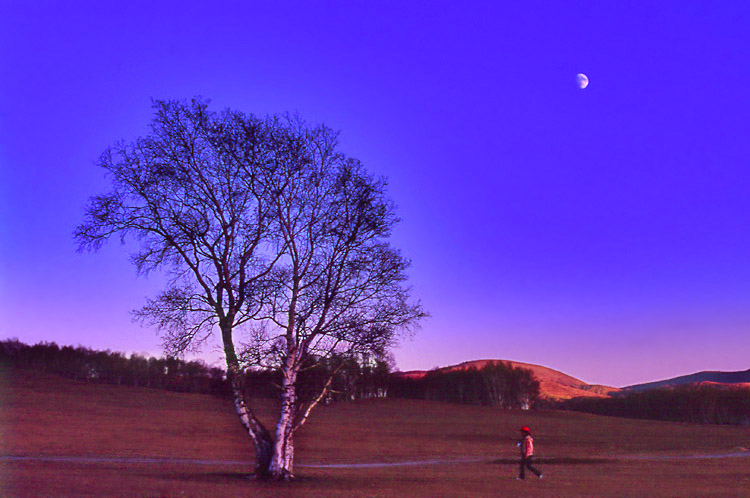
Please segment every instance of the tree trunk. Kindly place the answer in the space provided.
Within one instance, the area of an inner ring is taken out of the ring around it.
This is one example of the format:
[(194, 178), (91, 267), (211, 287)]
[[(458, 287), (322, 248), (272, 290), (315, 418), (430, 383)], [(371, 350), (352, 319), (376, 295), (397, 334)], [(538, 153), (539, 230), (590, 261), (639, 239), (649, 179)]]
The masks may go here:
[(270, 475), (269, 470), (271, 462), (273, 447), (270, 435), (267, 431), (248, 409), (244, 397), (244, 393), (236, 374), (231, 376), (232, 392), (235, 409), (241, 423), (253, 441), (255, 452), (255, 456), (254, 475), (258, 478), (262, 479), (266, 478)]
[(294, 450), (293, 437), (296, 412), (297, 407), (296, 390), (297, 367), (293, 355), (290, 355), (285, 366), (282, 384), (282, 404), (280, 417), (276, 429), (270, 472), (272, 478), (278, 480), (289, 480), (294, 478), (293, 470)]
[(245, 399), (241, 371), (232, 340), (232, 333), (231, 328), (222, 327), (225, 354), (227, 366), (227, 378), (230, 383), (236, 412), (243, 427), (253, 441), (255, 454), (254, 476), (259, 479), (265, 479), (271, 476), (270, 469), (274, 450), (270, 433), (254, 415), (247, 405)]
[(290, 422), (285, 429), (281, 436), (278, 435), (273, 446), (273, 453), (270, 464), (269, 471), (270, 477), (275, 480), (284, 480), (286, 481), (294, 479), (293, 467), (294, 455), (293, 432)]

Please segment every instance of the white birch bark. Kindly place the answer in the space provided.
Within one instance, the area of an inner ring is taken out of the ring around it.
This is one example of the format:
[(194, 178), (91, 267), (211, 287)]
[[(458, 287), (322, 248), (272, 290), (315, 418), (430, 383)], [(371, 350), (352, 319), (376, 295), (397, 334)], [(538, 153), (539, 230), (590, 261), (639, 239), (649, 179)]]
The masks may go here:
[(282, 385), (282, 405), (279, 420), (276, 428), (272, 459), (269, 470), (272, 477), (278, 480), (287, 480), (293, 478), (293, 464), (294, 452), (293, 439), (294, 427), (297, 404), (296, 392), (297, 370), (297, 361), (294, 354), (290, 354), (286, 360)]

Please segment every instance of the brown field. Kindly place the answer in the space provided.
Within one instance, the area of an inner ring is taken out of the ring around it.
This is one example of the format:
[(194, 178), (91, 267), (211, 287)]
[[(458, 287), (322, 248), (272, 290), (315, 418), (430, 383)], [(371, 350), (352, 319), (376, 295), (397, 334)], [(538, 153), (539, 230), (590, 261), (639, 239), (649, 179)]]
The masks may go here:
[[(229, 401), (209, 396), (80, 383), (21, 371), (0, 371), (0, 455), (39, 457), (106, 457), (111, 461), (0, 460), (0, 497), (82, 497), (86, 496), (191, 497), (487, 497), (648, 497), (653, 496), (750, 497), (750, 457), (674, 459), (679, 456), (731, 453), (750, 447), (750, 428), (707, 426), (611, 418), (564, 412), (523, 412), (402, 400), (383, 400), (346, 403), (318, 409), (297, 438), (297, 481), (290, 483), (258, 483), (247, 479), (253, 452), (236, 419)], [(514, 481), (517, 430), (522, 423), (533, 427), (544, 480)], [(308, 467), (317, 464), (396, 463), (438, 459), (454, 463), (358, 468)], [(177, 462), (137, 462), (139, 458), (202, 460)], [(267, 419), (273, 407), (266, 402), (261, 411)], [(472, 463), (454, 461), (474, 457)]]

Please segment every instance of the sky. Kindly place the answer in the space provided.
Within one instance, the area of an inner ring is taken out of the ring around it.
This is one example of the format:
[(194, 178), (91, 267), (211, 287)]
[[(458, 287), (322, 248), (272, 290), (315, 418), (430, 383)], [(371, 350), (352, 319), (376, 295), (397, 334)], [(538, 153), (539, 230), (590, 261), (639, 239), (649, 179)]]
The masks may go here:
[[(0, 5), (0, 339), (15, 338), (27, 343), (45, 341), (132, 353), (161, 354), (158, 332), (132, 322), (130, 313), (161, 289), (160, 276), (139, 277), (129, 260), (129, 247), (114, 240), (98, 253), (78, 253), (71, 232), (82, 221), (87, 198), (108, 190), (107, 180), (94, 162), (109, 145), (146, 134), (152, 116), (151, 99), (210, 98), (216, 111), (227, 107), (262, 116), (289, 111), (341, 131), (341, 150), (389, 180), (389, 193), (402, 220), (391, 241), (413, 262), (409, 272), (413, 293), (432, 315), (412, 338), (404, 338), (394, 353), (399, 370), (425, 369), (492, 357), (549, 366), (589, 382), (619, 387), (706, 370), (750, 369), (750, 124), (750, 3), (745, 1), (527, 2), (354, 1), (310, 2), (146, 2), (4, 1)], [(204, 350), (205, 361), (220, 365), (215, 345)], [(587, 74), (591, 83), (584, 90), (575, 85), (577, 72)]]

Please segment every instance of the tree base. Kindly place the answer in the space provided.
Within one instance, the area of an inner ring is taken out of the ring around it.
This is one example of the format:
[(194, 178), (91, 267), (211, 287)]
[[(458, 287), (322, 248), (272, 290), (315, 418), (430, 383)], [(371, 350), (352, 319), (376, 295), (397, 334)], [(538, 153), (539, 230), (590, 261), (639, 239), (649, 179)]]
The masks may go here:
[(270, 472), (259, 473), (257, 472), (248, 475), (248, 479), (250, 480), (266, 482), (274, 481), (279, 482), (291, 482), (296, 480), (296, 476), (291, 472), (285, 471), (278, 475), (271, 474)]

